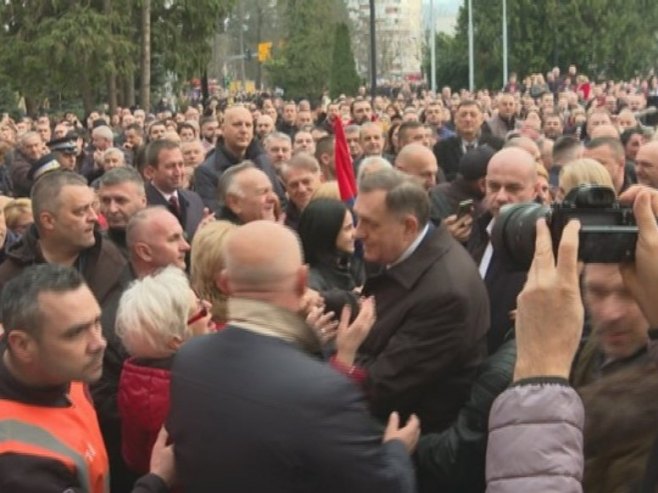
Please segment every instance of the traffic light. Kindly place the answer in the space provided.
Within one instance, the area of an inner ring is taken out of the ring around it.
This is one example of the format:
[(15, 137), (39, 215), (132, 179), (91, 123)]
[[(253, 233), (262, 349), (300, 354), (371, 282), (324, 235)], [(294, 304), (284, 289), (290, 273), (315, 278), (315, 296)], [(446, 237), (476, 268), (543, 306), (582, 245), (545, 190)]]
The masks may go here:
[(262, 42), (258, 44), (258, 61), (262, 63), (270, 60), (271, 56), (272, 42)]
[(251, 61), (253, 57), (253, 54), (250, 48), (246, 48), (245, 51), (244, 56), (246, 61)]

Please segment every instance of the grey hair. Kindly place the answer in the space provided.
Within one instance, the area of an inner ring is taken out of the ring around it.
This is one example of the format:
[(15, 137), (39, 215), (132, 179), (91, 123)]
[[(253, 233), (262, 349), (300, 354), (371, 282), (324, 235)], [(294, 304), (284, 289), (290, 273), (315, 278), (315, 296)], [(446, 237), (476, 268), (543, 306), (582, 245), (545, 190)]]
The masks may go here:
[(237, 176), (244, 171), (250, 169), (259, 169), (255, 164), (255, 163), (249, 160), (246, 160), (236, 165), (233, 165), (223, 172), (219, 180), (218, 187), (218, 197), (220, 204), (224, 204), (228, 195), (235, 195), (242, 196), (243, 193), (236, 180)]
[(115, 186), (128, 182), (133, 183), (136, 187), (140, 195), (145, 196), (145, 187), (144, 182), (141, 176), (134, 168), (125, 166), (127, 167), (120, 167), (109, 170), (102, 175), (99, 180), (99, 188)]
[(315, 173), (320, 173), (321, 169), (318, 160), (313, 155), (303, 151), (300, 151), (293, 156), (289, 161), (282, 164), (281, 175), (286, 181), (286, 176), (290, 170), (303, 170)]
[(264, 140), (263, 143), (266, 149), (272, 141), (276, 141), (285, 140), (288, 144), (292, 145), (292, 142), (290, 136), (282, 132), (274, 131), (267, 135)]
[(114, 135), (110, 127), (105, 125), (102, 125), (97, 127), (92, 130), (92, 136), (94, 137), (98, 136), (103, 138), (111, 142), (114, 140)]
[(61, 266), (54, 264), (45, 263), (28, 267), (20, 274), (8, 282), (5, 286), (0, 297), (0, 316), (6, 335), (15, 330), (20, 330), (24, 331), (33, 337), (38, 338), (41, 332), (43, 324), (48, 320), (47, 314), (42, 313), (39, 306), (39, 295), (45, 292), (61, 293), (74, 290), (85, 284), (83, 278), (74, 268)]
[(41, 136), (38, 132), (34, 131), (27, 131), (29, 132), (25, 132), (22, 136), (21, 135), (18, 141), (18, 145), (20, 148), (24, 148), (28, 140), (33, 137), (37, 137), (41, 140), (42, 140)]
[(77, 186), (88, 187), (87, 180), (79, 174), (70, 171), (62, 170), (47, 173), (41, 177), (34, 185), (31, 191), (31, 195), (33, 214), (36, 225), (40, 225), (39, 215), (45, 211), (55, 213), (59, 207), (59, 200), (62, 189), (66, 186)]
[(175, 352), (168, 344), (172, 338), (177, 337), (184, 341), (190, 333), (187, 323), (189, 316), (189, 298), (190, 286), (187, 278), (183, 271), (173, 266), (169, 266), (153, 274), (134, 281), (122, 294), (116, 314), (116, 332), (123, 344), (131, 355), (143, 358), (154, 358), (165, 357)]
[(382, 170), (393, 169), (391, 163), (384, 158), (380, 156), (371, 156), (367, 157), (360, 163), (357, 174), (357, 183), (360, 183), (365, 175), (371, 173), (376, 172)]
[(383, 190), (386, 194), (385, 203), (388, 210), (399, 217), (410, 213), (416, 217), (421, 228), (429, 222), (430, 214), (430, 204), (428, 195), (422, 186), (407, 175), (395, 169), (385, 169), (371, 173), (365, 174), (359, 183), (359, 194)]
[(134, 245), (138, 240), (142, 225), (148, 221), (155, 212), (166, 212), (171, 214), (169, 210), (163, 205), (155, 205), (153, 206), (149, 206), (135, 213), (130, 219), (126, 227), (126, 241), (127, 247), (131, 250)]
[(103, 152), (102, 159), (103, 161), (109, 156), (113, 154), (116, 155), (120, 156), (121, 159), (125, 166), (126, 162), (125, 161), (125, 156), (123, 152), (118, 148), (114, 147), (109, 148)]

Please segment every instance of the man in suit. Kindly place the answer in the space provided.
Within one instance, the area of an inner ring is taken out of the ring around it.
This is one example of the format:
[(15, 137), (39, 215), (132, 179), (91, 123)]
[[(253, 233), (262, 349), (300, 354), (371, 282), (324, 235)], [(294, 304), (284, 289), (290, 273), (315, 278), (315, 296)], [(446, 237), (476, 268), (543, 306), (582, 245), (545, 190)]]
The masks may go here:
[(500, 150), (503, 144), (502, 140), (495, 136), (481, 133), (484, 120), (482, 111), (478, 103), (473, 100), (463, 100), (459, 105), (455, 114), (455, 127), (457, 135), (438, 142), (433, 148), (439, 165), (443, 171), (448, 181), (452, 181), (456, 177), (460, 159), (469, 150), (486, 143), (495, 150)]
[(361, 177), (355, 209), (358, 218), (357, 237), (363, 242), (364, 260), (381, 266), (381, 272), (365, 281), (364, 295), (375, 296), (377, 304), (377, 319), (369, 336), (360, 347), (357, 362), (368, 373), (365, 383), (372, 414), (384, 421), (392, 410), (398, 410), (404, 418), (414, 412), (422, 420), (424, 433), (440, 431), (452, 423), (466, 398), (476, 370), (486, 353), (486, 333), (489, 322), (489, 309), (485, 286), (466, 250), (454, 240), (444, 225), (436, 228), (430, 224), (430, 206), (427, 192), (413, 179), (396, 170), (381, 170)]
[(476, 220), (467, 247), (479, 267), (479, 271), (486, 284), (491, 308), (491, 319), (488, 337), (488, 346), (490, 355), (504, 342), (505, 336), (514, 325), (513, 314), (516, 308), (516, 299), (525, 283), (527, 272), (514, 270), (502, 256), (502, 252), (494, 251), (490, 238), (493, 227), (503, 205), (535, 201), (539, 191), (539, 185), (535, 160), (527, 151), (519, 147), (508, 147), (498, 152), (491, 158), (487, 167), (485, 182), (486, 191), (485, 202), (489, 207), (489, 211)]
[(150, 142), (146, 150), (146, 163), (145, 174), (149, 182), (146, 186), (147, 205), (161, 205), (166, 207), (179, 221), (187, 236), (191, 240), (199, 224), (204, 217), (204, 206), (200, 197), (194, 192), (181, 188), (185, 174), (185, 166), (182, 151), (179, 144), (165, 139)]
[[(299, 314), (307, 284), (307, 267), (303, 263), (299, 240), (291, 230), (271, 221), (254, 221), (240, 227), (231, 234), (224, 247), (226, 267), (220, 278), (222, 289), (228, 294), (231, 319), (221, 332), (199, 337), (183, 345), (176, 355), (172, 370), (170, 411), (166, 426), (175, 447), (177, 473), (182, 489), (200, 493), (220, 491), (229, 493), (252, 492), (288, 493), (294, 491), (354, 493), (368, 491), (383, 493), (410, 493), (415, 490), (413, 468), (408, 454), (414, 447), (419, 435), (418, 420), (414, 417), (401, 429), (394, 414), (383, 436), (368, 414), (364, 396), (355, 384), (315, 356), (320, 350), (319, 338)], [(372, 300), (367, 300), (355, 321), (348, 328), (346, 319), (338, 331), (358, 344), (372, 322), (373, 311)], [(336, 347), (357, 351), (344, 345), (345, 338), (339, 334)]]

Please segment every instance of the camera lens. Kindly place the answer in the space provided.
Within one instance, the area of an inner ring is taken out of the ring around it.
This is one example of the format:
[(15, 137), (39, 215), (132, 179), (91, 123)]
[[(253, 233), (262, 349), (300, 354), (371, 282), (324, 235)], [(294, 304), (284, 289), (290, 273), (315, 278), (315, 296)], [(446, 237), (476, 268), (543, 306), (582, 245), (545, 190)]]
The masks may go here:
[(533, 260), (536, 236), (536, 223), (538, 219), (544, 217), (548, 219), (550, 215), (550, 208), (536, 203), (523, 203), (503, 206), (498, 217), (496, 218), (491, 237), (492, 245), (495, 253), (511, 270), (528, 270)]

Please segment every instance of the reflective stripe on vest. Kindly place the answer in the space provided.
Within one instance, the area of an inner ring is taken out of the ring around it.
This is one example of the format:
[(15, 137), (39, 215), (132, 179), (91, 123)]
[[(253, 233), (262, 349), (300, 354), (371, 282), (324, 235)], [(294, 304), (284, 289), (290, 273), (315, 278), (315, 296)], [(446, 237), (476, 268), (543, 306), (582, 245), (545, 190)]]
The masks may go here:
[[(15, 452), (33, 455), (60, 456), (56, 459), (67, 458), (71, 464), (67, 464), (63, 461), (70, 468), (74, 464), (80, 486), (88, 489), (91, 485), (86, 463), (83, 457), (76, 451), (60, 441), (54, 436), (43, 428), (16, 420), (2, 420), (0, 424), (0, 453), (7, 452)], [(43, 454), (37, 449), (44, 449)]]
[(94, 493), (109, 493), (109, 474), (107, 456), (94, 408), (87, 393), (85, 384), (72, 381), (68, 395), (71, 405), (63, 408), (38, 406), (0, 398), (0, 454), (13, 453), (51, 459), (59, 462), (75, 477), (85, 492)]

